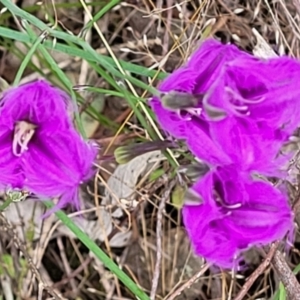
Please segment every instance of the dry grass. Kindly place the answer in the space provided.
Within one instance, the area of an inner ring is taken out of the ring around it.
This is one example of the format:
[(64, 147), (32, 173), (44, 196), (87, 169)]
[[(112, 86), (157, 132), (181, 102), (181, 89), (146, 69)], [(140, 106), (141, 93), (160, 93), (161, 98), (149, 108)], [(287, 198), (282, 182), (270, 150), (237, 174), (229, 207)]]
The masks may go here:
[[(97, 24), (108, 42), (111, 49), (117, 58), (125, 60), (151, 68), (171, 72), (183, 63), (196, 46), (200, 38), (211, 36), (217, 37), (224, 42), (232, 42), (250, 53), (257, 42), (251, 28), (256, 29), (277, 53), (299, 57), (300, 35), (299, 23), (300, 15), (300, 1), (234, 0), (179, 1), (173, 0), (140, 1), (127, 0), (104, 16)], [(156, 294), (155, 299), (223, 300), (234, 299), (242, 291), (248, 289), (244, 297), (235, 299), (271, 299), (278, 286), (279, 278), (270, 262), (275, 250), (266, 255), (267, 261), (260, 265), (265, 254), (260, 251), (252, 250), (247, 254), (247, 269), (237, 274), (209, 269), (203, 260), (192, 253), (189, 242), (183, 229), (180, 213), (169, 201), (172, 187), (177, 183), (163, 176), (154, 182), (149, 180), (149, 172), (140, 178), (136, 186), (136, 197), (137, 205), (125, 208), (126, 212), (110, 235), (102, 243), (103, 247), (137, 283), (149, 293)], [(92, 258), (85, 247), (76, 240), (55, 230), (54, 219), (45, 219), (38, 239), (19, 238), (20, 243), (27, 241), (24, 245), (25, 259), (31, 257), (43, 281), (33, 279), (33, 268), (20, 257), (19, 246), (13, 240), (14, 233), (10, 232), (4, 222), (0, 232), (0, 251), (2, 259), (0, 266), (3, 270), (0, 276), (3, 292), (11, 286), (18, 299), (46, 299), (50, 293), (56, 294), (58, 298), (76, 299), (133, 299), (118, 280)], [(139, 124), (125, 101), (119, 98), (110, 96), (106, 100), (103, 115), (112, 120), (120, 127), (124, 127), (128, 131), (116, 134), (117, 130), (101, 125), (96, 128), (91, 137), (97, 139), (106, 155), (111, 154), (116, 147), (132, 142), (140, 138), (149, 139), (147, 133)], [(84, 190), (86, 206), (89, 220), (98, 220), (101, 229), (101, 219), (96, 208), (100, 206), (106, 182), (117, 165), (103, 161), (97, 180)], [(62, 67), (76, 83), (85, 84), (88, 79), (93, 86), (104, 87), (108, 85), (100, 78), (91, 78), (88, 67), (85, 62), (64, 56), (56, 56)], [(88, 13), (82, 8), (63, 9), (57, 8), (55, 13), (48, 2), (50, 11), (68, 31), (78, 34), (88, 19)], [(19, 64), (17, 59), (12, 60), (10, 53), (2, 49), (0, 73), (8, 82), (12, 82)], [(121, 226), (130, 226), (133, 233), (129, 244), (119, 249), (110, 246), (110, 241)], [(286, 259), (291, 269), (299, 264), (299, 238), (294, 243)], [(108, 54), (97, 32), (93, 29), (86, 37), (99, 53)], [(170, 174), (170, 165), (164, 160), (160, 165), (166, 175)], [(3, 261), (4, 254), (8, 254), (13, 258), (12, 262)], [(294, 188), (293, 199), (297, 199), (298, 189)], [(31, 1), (21, 1), (24, 8), (29, 5)], [(247, 280), (252, 273), (258, 276), (251, 281)], [(29, 71), (26, 75), (31, 79), (35, 76)], [(153, 278), (157, 279), (157, 286), (153, 286)], [(16, 271), (12, 273), (7, 269), (12, 267)], [(143, 91), (136, 90), (137, 94), (142, 95)], [(45, 16), (35, 12), (41, 19)]]

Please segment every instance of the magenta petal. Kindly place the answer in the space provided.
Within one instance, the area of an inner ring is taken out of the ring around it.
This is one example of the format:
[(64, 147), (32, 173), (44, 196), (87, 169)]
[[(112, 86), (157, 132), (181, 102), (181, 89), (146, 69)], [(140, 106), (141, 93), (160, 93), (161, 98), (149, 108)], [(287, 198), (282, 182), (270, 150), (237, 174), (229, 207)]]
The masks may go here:
[(213, 39), (209, 39), (204, 41), (196, 51), (191, 56), (186, 65), (178, 69), (170, 75), (159, 85), (159, 90), (163, 92), (173, 91), (171, 90), (196, 94), (202, 93), (206, 92), (219, 75), (224, 66), (225, 63), (233, 60), (239, 57), (248, 57), (249, 55), (240, 51), (235, 45), (225, 45)]
[(51, 130), (59, 130), (71, 126), (70, 117), (67, 112), (71, 107), (71, 103), (67, 95), (59, 89), (52, 86), (48, 83), (46, 81), (40, 80), (7, 90), (3, 95), (0, 110), (0, 125), (13, 130), (16, 121), (29, 121), (36, 125), (47, 124), (51, 124)]
[(19, 159), (13, 155), (12, 148), (12, 132), (3, 128), (0, 131), (0, 189), (9, 188), (21, 188), (23, 183), (24, 177), (23, 171), (21, 170), (20, 163)]
[(257, 144), (258, 130), (255, 126), (255, 124), (247, 121), (248, 120), (239, 120), (233, 117), (228, 117), (223, 120), (216, 122), (211, 122), (210, 126), (210, 130), (212, 138), (215, 142), (219, 144), (223, 151), (229, 155), (234, 163), (240, 166), (248, 166), (253, 164), (258, 159), (257, 152), (261, 150)]
[[(240, 51), (237, 47), (230, 45), (224, 45), (214, 40), (210, 39), (202, 43), (201, 47), (194, 53), (186, 65), (180, 68), (163, 81), (159, 87), (159, 90), (164, 93), (174, 91), (188, 93), (200, 97), (197, 95), (206, 93), (212, 84), (222, 72), (225, 63), (240, 57), (246, 57), (249, 55)], [(224, 153), (223, 149), (213, 141), (210, 135), (207, 117), (202, 113), (198, 116), (191, 116), (188, 120), (181, 117), (179, 113), (163, 107), (158, 97), (154, 97), (150, 103), (151, 106), (156, 115), (161, 127), (178, 139), (184, 139), (193, 153), (200, 158), (211, 164), (229, 164), (231, 161), (226, 153)], [(202, 103), (196, 108), (201, 112)]]
[(238, 58), (245, 58), (252, 57), (246, 53), (241, 51), (234, 45), (229, 44), (225, 45), (220, 42), (213, 39), (206, 39), (201, 45), (198, 50), (195, 51), (188, 62), (188, 68), (193, 71), (197, 73), (196, 82), (193, 92), (194, 94), (207, 92), (211, 86), (218, 78), (222, 72), (226, 69), (227, 63), (231, 62)]
[[(196, 252), (215, 265), (225, 268), (231, 268), (238, 265), (241, 252), (252, 246), (262, 246), (283, 238), (288, 232), (293, 230), (293, 215), (288, 203), (287, 197), (269, 183), (256, 181), (252, 182), (244, 178), (244, 189), (247, 193), (247, 198), (239, 193), (238, 189), (232, 189), (231, 192), (226, 191), (226, 195), (231, 198), (228, 203), (227, 199), (223, 199), (224, 203), (216, 202), (213, 195), (213, 190), (215, 187), (214, 173), (210, 173), (194, 185), (193, 189), (201, 198), (203, 202), (201, 205), (193, 206), (184, 205), (183, 211), (184, 223), (193, 245)], [(235, 205), (231, 204), (235, 201)]]
[(175, 90), (177, 91), (184, 92), (192, 93), (193, 91), (194, 86), (196, 82), (197, 73), (185, 67), (182, 67), (174, 72), (166, 79), (160, 84), (159, 89), (162, 92), (167, 92)]
[(300, 94), (298, 87), (298, 79), (300, 75), (300, 64), (297, 60), (286, 57), (274, 58), (266, 61), (251, 57), (241, 57), (227, 64), (226, 71), (214, 84), (208, 94), (207, 100), (209, 104), (223, 109), (233, 114), (237, 114), (247, 116), (253, 120), (260, 121), (264, 121), (269, 127), (280, 128), (288, 135), (292, 134), (293, 132), (300, 124), (299, 118), (300, 108), (298, 101)]
[(190, 121), (189, 131), (187, 133), (186, 138), (187, 144), (192, 153), (197, 157), (212, 165), (222, 165), (231, 163), (231, 159), (223, 149), (216, 143), (213, 140), (207, 131), (205, 122)]
[(152, 108), (155, 113), (158, 120), (163, 128), (173, 136), (179, 139), (184, 139), (192, 152), (198, 157), (213, 165), (217, 164), (229, 164), (231, 161), (229, 157), (224, 153), (223, 149), (216, 144), (211, 138), (209, 134), (207, 124), (203, 120), (195, 118), (189, 121), (184, 120), (175, 112), (167, 110), (163, 107), (159, 100), (155, 98), (150, 103)]
[(287, 161), (288, 157), (279, 157), (278, 155), (285, 139), (282, 135), (277, 135), (277, 132), (272, 128), (268, 128), (267, 124), (262, 124), (254, 122), (249, 119), (229, 116), (223, 120), (210, 123), (210, 135), (212, 139), (231, 159), (232, 164), (235, 164), (240, 171), (254, 171), (268, 176), (275, 176), (279, 175), (278, 171), (284, 160)]
[(213, 200), (210, 189), (212, 184), (212, 173), (209, 173), (199, 182), (192, 189), (198, 194), (198, 190), (202, 191), (201, 197), (203, 204), (195, 206), (191, 206), (185, 205), (182, 210), (185, 227), (192, 243), (194, 249), (197, 254), (203, 257), (211, 263), (218, 266), (228, 268), (232, 267), (233, 263), (233, 259), (236, 253), (237, 248), (237, 244), (235, 240), (228, 237), (229, 232), (224, 235), (220, 232), (218, 223), (221, 225), (223, 215)]
[(167, 110), (163, 107), (159, 99), (155, 98), (154, 98), (150, 101), (150, 105), (152, 109), (155, 113), (158, 120), (162, 127), (163, 128), (168, 132), (175, 137), (179, 139), (184, 139), (186, 136), (188, 130), (188, 126), (189, 122), (180, 118), (177, 113), (173, 111)]
[[(67, 195), (75, 195), (78, 188), (81, 183), (89, 178), (93, 173), (91, 167), (95, 159), (97, 151), (96, 147), (84, 141), (75, 131), (69, 130), (69, 131), (58, 133), (55, 135), (45, 135), (37, 134), (31, 145), (30, 149), (24, 154), (23, 167), (26, 171), (27, 180), (25, 182), (25, 187), (37, 195), (49, 197), (64, 197), (63, 203), (74, 203), (78, 207), (77, 198), (68, 198)], [(59, 207), (63, 204), (59, 202)]]

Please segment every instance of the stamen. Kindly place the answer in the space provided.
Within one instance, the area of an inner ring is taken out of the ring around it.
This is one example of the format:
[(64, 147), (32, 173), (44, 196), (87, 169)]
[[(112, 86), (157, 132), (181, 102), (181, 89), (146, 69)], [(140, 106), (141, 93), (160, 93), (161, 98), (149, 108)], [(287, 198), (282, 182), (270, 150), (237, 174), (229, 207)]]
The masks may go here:
[(223, 204), (224, 207), (230, 209), (236, 209), (241, 207), (242, 205), (242, 203), (235, 203), (237, 204), (227, 205)]
[(185, 108), (187, 109), (183, 109), (177, 110), (177, 113), (180, 118), (186, 121), (190, 121), (192, 119), (192, 115), (193, 116), (199, 117), (200, 116), (202, 112), (202, 108)]
[(243, 97), (238, 93), (236, 92), (232, 89), (228, 87), (225, 87), (225, 91), (230, 94), (237, 100), (241, 101), (242, 103), (251, 104), (257, 104), (263, 102), (265, 99), (265, 97), (258, 97), (253, 99), (247, 99)]
[(28, 144), (34, 134), (36, 126), (32, 124), (25, 121), (21, 121), (16, 123), (14, 131), (14, 135), (13, 139), (12, 148), (13, 154), (17, 156), (21, 156), (24, 151), (28, 150)]
[(202, 112), (202, 108), (186, 108), (185, 110), (192, 115), (195, 116), (199, 117), (200, 116)]
[[(214, 194), (216, 202), (220, 204), (221, 206), (222, 207), (227, 209), (231, 209), (231, 210), (236, 209), (242, 207), (242, 203), (228, 204), (226, 204), (217, 191), (214, 191)], [(228, 214), (230, 212), (231, 215), (231, 212), (229, 210)]]
[(178, 115), (182, 120), (189, 121), (192, 119), (192, 116), (184, 110), (177, 110), (177, 113)]

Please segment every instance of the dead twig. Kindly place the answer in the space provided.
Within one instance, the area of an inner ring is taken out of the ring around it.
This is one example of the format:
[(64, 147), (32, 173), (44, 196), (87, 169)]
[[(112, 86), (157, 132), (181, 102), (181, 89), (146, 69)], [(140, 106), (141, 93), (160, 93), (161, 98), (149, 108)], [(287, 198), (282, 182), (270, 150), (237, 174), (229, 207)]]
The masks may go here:
[(72, 278), (74, 278), (81, 273), (84, 269), (85, 268), (93, 261), (93, 257), (89, 256), (88, 256), (82, 264), (81, 263), (77, 269), (76, 269), (70, 274), (66, 277), (60, 280), (60, 281), (53, 284), (53, 287), (57, 288), (62, 286), (68, 284)]
[(163, 194), (160, 201), (157, 214), (156, 238), (156, 261), (152, 283), (150, 298), (151, 300), (155, 300), (156, 293), (158, 285), (158, 282), (160, 274), (160, 269), (162, 254), (162, 225), (163, 213), (165, 206), (166, 202), (170, 197), (171, 192), (175, 184), (175, 181), (174, 181), (169, 184), (168, 184), (167, 188)]
[(250, 276), (247, 280), (238, 294), (234, 299), (235, 300), (243, 300), (246, 295), (248, 291), (251, 287), (255, 281), (265, 270), (270, 264), (271, 261), (276, 251), (279, 244), (279, 241), (278, 241), (271, 245), (270, 249), (262, 263), (259, 266)]
[(283, 284), (287, 293), (288, 297), (289, 300), (299, 300), (300, 298), (300, 287), (299, 283), (294, 274), (291, 270), (282, 254), (279, 250), (276, 250), (273, 258), (272, 263), (277, 273), (280, 280)]
[(22, 253), (24, 256), (27, 262), (30, 269), (37, 279), (39, 283), (39, 289), (43, 289), (47, 291), (55, 300), (60, 300), (65, 299), (60, 296), (49, 286), (45, 283), (34, 263), (26, 248), (19, 238), (17, 233), (14, 227), (10, 224), (2, 213), (0, 213), (0, 222), (2, 223), (5, 230)]
[(205, 265), (204, 265), (200, 271), (199, 271), (191, 278), (184, 284), (168, 297), (166, 300), (172, 300), (176, 299), (176, 297), (180, 295), (185, 289), (189, 289), (192, 285), (193, 284), (203, 275), (210, 266), (211, 265), (207, 264)]

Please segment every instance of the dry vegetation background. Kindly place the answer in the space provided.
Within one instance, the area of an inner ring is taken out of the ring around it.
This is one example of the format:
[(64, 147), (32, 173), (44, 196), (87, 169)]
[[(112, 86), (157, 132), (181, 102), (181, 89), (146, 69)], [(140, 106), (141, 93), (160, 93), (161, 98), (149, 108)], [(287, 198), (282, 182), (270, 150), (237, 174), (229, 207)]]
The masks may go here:
[[(80, 109), (89, 138), (95, 139), (101, 146), (101, 155), (98, 162), (99, 171), (94, 181), (82, 187), (83, 213), (71, 213), (75, 221), (149, 294), (155, 290), (152, 279), (158, 279), (155, 299), (201, 300), (212, 299), (273, 299), (284, 296), (284, 290), (279, 282), (294, 284), (294, 279), (284, 265), (269, 264), (277, 246), (285, 256), (284, 248), (279, 243), (269, 249), (252, 249), (247, 255), (247, 268), (237, 274), (208, 268), (204, 261), (193, 254), (181, 220), (180, 212), (173, 203), (180, 192), (178, 180), (173, 175), (168, 161), (158, 152), (142, 155), (123, 165), (119, 166), (110, 158), (117, 147), (150, 140), (148, 134), (138, 121), (125, 99), (117, 95), (110, 95), (88, 92), (80, 92), (84, 99)], [(279, 0), (275, 1), (259, 0), (219, 0), (195, 1), (165, 0), (122, 1), (96, 22), (117, 58), (155, 70), (171, 72), (184, 62), (202, 37), (213, 36), (225, 42), (231, 42), (251, 53), (258, 40), (252, 30), (256, 29), (277, 54), (299, 57), (300, 29), (300, 0)], [(134, 299), (133, 295), (106, 269), (92, 255), (54, 216), (44, 219), (40, 218), (44, 211), (44, 206), (37, 202), (28, 200), (11, 205), (5, 212), (5, 218), (1, 216), (0, 246), (0, 299), (50, 299), (49, 290), (54, 291), (59, 299)], [(56, 20), (60, 29), (78, 35), (89, 20), (88, 14), (79, 1), (44, 1), (42, 5), (30, 0), (18, 0), (16, 4), (46, 22), (50, 19)], [(108, 83), (91, 69), (84, 60), (53, 51), (52, 56), (75, 85), (88, 84), (99, 88), (110, 89)], [(3, 38), (0, 47), (0, 76), (10, 84), (13, 80), (20, 65), (20, 59), (17, 54), (24, 51), (24, 46), (17, 42), (7, 44)], [(93, 27), (86, 35), (86, 39), (99, 54), (110, 55)], [(299, 236), (286, 256), (289, 269), (294, 270), (299, 263)], [(59, 84), (49, 69), (39, 63), (40, 57), (34, 56), (33, 60), (36, 66), (42, 68), (46, 77)], [(1, 25), (17, 29), (21, 26), (13, 17), (0, 18)], [(29, 67), (21, 82), (25, 82), (41, 77), (34, 69)], [(93, 15), (109, 1), (97, 1), (88, 6)], [(298, 299), (299, 289), (295, 284), (287, 292), (291, 299)], [(298, 201), (298, 187), (291, 187), (291, 201)], [(99, 119), (91, 118), (86, 111), (91, 106), (99, 115)], [(189, 159), (179, 152), (175, 156), (183, 165)], [(151, 96), (138, 88), (136, 93), (146, 99)], [(157, 82), (141, 76), (145, 83), (156, 86)], [(156, 262), (160, 254), (162, 259), (156, 268)], [(267, 254), (267, 262), (261, 264)], [(295, 211), (297, 220), (297, 205)]]

